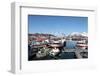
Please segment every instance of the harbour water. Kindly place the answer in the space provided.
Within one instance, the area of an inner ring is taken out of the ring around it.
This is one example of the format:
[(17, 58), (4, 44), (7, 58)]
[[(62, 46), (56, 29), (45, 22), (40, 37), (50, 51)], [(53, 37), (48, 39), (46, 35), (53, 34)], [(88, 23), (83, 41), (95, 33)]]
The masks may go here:
[(78, 41), (72, 41), (68, 40), (67, 42), (66, 40), (66, 48), (71, 49), (75, 49), (77, 42)]
[[(31, 61), (32, 60), (49, 60), (62, 59), (74, 59), (83, 58), (81, 55), (83, 55), (84, 57), (83, 53), (80, 55), (81, 54), (79, 53), (84, 51), (80, 49), (76, 49), (77, 41), (67, 40), (66, 43), (64, 50), (63, 48), (61, 53), (60, 51), (60, 54), (56, 56), (52, 56), (48, 54), (48, 55), (38, 58), (37, 59), (36, 55), (34, 55), (28, 59)], [(84, 58), (87, 58), (88, 54), (87, 56), (87, 53), (86, 53)], [(35, 50), (34, 48), (33, 51)], [(87, 50), (86, 48), (85, 50)]]

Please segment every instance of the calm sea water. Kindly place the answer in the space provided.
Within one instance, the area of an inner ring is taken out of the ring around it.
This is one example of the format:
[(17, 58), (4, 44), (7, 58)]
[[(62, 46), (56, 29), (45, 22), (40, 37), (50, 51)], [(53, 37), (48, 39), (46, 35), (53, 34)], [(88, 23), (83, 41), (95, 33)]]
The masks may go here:
[[(73, 59), (77, 58), (74, 52), (65, 52), (61, 53), (61, 55), (56, 59)], [(74, 49), (76, 47), (77, 41), (66, 41), (66, 48), (70, 49)], [(54, 58), (48, 55), (48, 56), (40, 58), (32, 57), (29, 59), (30, 61), (33, 60), (47, 60), (54, 59)]]
[(76, 47), (77, 41), (66, 41), (66, 48), (70, 49), (74, 49)]

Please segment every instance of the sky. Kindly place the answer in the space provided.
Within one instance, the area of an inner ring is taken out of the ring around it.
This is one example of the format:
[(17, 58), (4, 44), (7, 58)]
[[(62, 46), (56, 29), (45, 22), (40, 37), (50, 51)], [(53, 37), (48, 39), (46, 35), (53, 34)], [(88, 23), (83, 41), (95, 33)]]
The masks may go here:
[(40, 15), (28, 15), (28, 29), (29, 33), (32, 33), (30, 34), (35, 33), (46, 33), (47, 35), (47, 33), (56, 35), (65, 34), (69, 34), (73, 32), (86, 32), (87, 34), (88, 30), (88, 17), (84, 17), (72, 16), (54, 16)]

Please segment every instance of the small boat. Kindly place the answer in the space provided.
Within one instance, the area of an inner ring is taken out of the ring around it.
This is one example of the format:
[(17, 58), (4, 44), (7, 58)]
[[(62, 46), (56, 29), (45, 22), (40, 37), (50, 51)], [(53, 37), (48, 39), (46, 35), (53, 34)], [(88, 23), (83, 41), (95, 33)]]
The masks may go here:
[(84, 49), (88, 48), (88, 45), (84, 44), (77, 44), (76, 46), (79, 48)]
[(58, 47), (56, 48), (61, 47), (63, 46), (60, 44), (49, 44), (49, 46), (54, 47)]

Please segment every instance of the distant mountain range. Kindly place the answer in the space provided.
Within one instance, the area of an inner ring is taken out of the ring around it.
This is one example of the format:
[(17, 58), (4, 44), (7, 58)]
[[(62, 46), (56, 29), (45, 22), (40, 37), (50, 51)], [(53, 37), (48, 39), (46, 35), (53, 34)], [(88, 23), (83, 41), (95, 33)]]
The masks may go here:
[[(73, 32), (68, 35), (65, 36), (67, 37), (88, 37), (88, 34), (85, 32), (79, 33), (81, 32)], [(28, 36), (35, 36), (35, 37), (39, 36), (43, 36), (47, 37), (51, 36), (54, 37), (58, 37), (52, 34), (48, 34), (40, 33), (35, 33), (33, 34), (28, 34)]]
[(69, 36), (71, 37), (72, 36), (77, 36), (88, 37), (88, 34), (85, 32), (80, 33), (78, 32), (74, 32), (68, 35)]
[(35, 33), (33, 34), (28, 34), (28, 36), (52, 36), (56, 37), (56, 36), (52, 34), (48, 34), (40, 33)]

